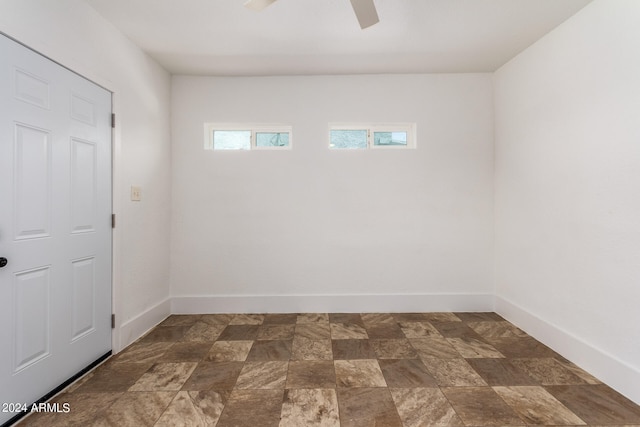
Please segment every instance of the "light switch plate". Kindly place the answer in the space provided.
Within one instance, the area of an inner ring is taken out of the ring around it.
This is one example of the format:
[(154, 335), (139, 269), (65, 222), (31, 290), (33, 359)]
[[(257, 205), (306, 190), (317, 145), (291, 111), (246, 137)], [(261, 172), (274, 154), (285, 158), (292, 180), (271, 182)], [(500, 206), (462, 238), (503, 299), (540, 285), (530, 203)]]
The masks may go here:
[(135, 186), (131, 186), (131, 201), (141, 201), (141, 187)]

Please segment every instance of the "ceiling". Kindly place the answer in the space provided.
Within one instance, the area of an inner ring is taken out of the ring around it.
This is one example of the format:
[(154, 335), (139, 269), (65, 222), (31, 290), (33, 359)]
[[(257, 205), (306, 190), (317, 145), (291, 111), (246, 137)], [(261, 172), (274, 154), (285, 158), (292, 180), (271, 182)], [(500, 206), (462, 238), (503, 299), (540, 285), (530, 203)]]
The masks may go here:
[(492, 72), (585, 6), (591, 0), (375, 0), (380, 23), (361, 31), (349, 0), (279, 0), (261, 12), (256, 12), (243, 7), (244, 0), (85, 0), (88, 4), (173, 74), (210, 75), (278, 75), (473, 72)]

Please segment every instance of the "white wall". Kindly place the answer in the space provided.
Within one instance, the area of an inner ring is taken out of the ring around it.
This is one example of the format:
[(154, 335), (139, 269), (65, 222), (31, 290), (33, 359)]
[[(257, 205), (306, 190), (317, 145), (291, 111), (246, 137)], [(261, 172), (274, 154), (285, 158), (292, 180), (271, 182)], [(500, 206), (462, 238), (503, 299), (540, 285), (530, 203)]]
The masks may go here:
[(640, 27), (640, 2), (633, 0), (595, 1), (495, 73), (496, 148), (495, 197), (496, 280), (497, 310), (636, 401), (640, 402)]
[[(173, 76), (172, 85), (173, 225), (171, 247), (171, 288), (175, 311), (306, 311), (492, 309), (492, 189), (493, 163), (492, 154), (493, 122), (491, 74), (471, 75), (429, 75), (232, 78)], [(293, 149), (289, 151), (212, 152), (203, 150), (203, 126), (204, 122), (236, 122), (283, 123), (293, 125)], [(328, 147), (328, 122), (417, 122), (417, 150), (330, 151)], [(311, 295), (330, 296), (313, 299)]]
[[(117, 126), (115, 132), (114, 185), (114, 208), (117, 215), (117, 227), (114, 233), (114, 307), (117, 317), (117, 328), (114, 334), (114, 350), (119, 350), (169, 313), (169, 248), (170, 162), (169, 135), (170, 78), (167, 72), (82, 1), (76, 0), (1, 0), (0, 5), (0, 30), (12, 37), (114, 92), (114, 110), (117, 115)], [(142, 186), (143, 201), (136, 203), (128, 201), (130, 185)]]

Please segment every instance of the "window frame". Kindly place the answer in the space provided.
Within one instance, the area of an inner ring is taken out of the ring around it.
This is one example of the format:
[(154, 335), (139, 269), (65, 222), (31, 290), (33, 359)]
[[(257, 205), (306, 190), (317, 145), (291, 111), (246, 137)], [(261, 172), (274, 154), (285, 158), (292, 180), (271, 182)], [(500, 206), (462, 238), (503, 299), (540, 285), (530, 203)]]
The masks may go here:
[[(237, 123), (213, 123), (209, 122), (204, 124), (204, 149), (217, 152), (238, 152), (258, 150), (291, 150), (293, 145), (292, 125), (276, 124)], [(215, 131), (228, 131), (251, 132), (249, 149), (215, 149), (213, 136)], [(287, 133), (289, 142), (287, 146), (257, 146), (257, 133)]]
[[(389, 149), (396, 150), (398, 149), (403, 150), (416, 148), (416, 123), (403, 123), (329, 123), (328, 140), (329, 138), (328, 149), (338, 151), (358, 151), (371, 149), (376, 150), (380, 149), (385, 150)], [(336, 148), (331, 146), (331, 132), (337, 130), (354, 130), (367, 131), (367, 144), (366, 148)], [(407, 145), (374, 145), (374, 132), (405, 132), (407, 135)]]

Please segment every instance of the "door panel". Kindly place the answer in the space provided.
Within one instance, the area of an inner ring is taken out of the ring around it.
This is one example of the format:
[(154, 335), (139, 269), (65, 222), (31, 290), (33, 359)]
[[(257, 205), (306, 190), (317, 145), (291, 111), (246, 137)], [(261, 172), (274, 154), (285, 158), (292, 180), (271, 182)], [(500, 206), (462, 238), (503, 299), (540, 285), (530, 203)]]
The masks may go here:
[[(0, 402), (24, 403), (29, 404), (45, 395), (111, 349), (111, 93), (5, 37), (0, 35), (0, 185), (0, 257), (8, 258), (8, 265), (0, 269), (0, 340), (3, 344), (0, 348)], [(0, 424), (15, 414), (0, 413)]]
[(51, 152), (50, 135), (48, 131), (21, 124), (15, 124), (15, 146), (14, 180), (15, 184), (14, 191), (13, 215), (15, 219), (15, 239), (29, 239), (46, 237), (50, 236), (51, 203)]
[(72, 233), (90, 232), (95, 231), (96, 218), (97, 188), (98, 181), (96, 164), (97, 162), (97, 148), (95, 143), (74, 138), (72, 138), (71, 177), (71, 205)]
[(18, 99), (48, 110), (50, 105), (49, 100), (49, 82), (46, 80), (31, 74), (23, 70), (16, 69), (15, 74), (15, 97)]
[(85, 336), (95, 330), (95, 310), (94, 303), (95, 287), (96, 283), (95, 278), (95, 257), (88, 258), (72, 261), (73, 277), (73, 290), (72, 294), (73, 298), (72, 303), (73, 317), (72, 342)]
[(50, 318), (49, 314), (50, 298), (50, 266), (23, 272), (16, 273), (13, 283), (13, 306), (14, 342), (12, 346), (14, 349), (13, 372), (17, 373), (44, 358), (50, 354)]

